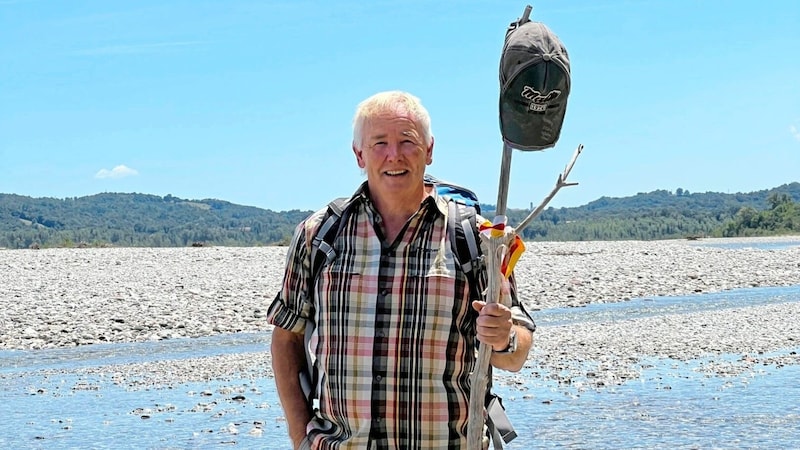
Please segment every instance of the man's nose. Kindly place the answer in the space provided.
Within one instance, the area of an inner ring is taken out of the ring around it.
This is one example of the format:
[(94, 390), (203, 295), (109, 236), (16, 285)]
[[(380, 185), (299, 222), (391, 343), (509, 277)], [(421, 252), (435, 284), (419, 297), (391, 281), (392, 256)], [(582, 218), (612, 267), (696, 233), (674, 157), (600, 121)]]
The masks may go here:
[(386, 150), (387, 158), (392, 159), (397, 159), (400, 154), (400, 146), (398, 142), (389, 142)]

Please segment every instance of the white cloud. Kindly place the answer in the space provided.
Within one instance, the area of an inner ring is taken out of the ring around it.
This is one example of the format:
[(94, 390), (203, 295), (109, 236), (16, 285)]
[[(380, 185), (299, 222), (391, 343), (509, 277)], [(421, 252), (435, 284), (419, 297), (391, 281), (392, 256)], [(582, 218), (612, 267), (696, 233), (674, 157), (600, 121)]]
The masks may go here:
[(790, 125), (789, 130), (796, 140), (800, 141), (800, 131), (796, 126), (792, 125)]
[(106, 169), (101, 169), (95, 174), (95, 178), (101, 179), (110, 178), (116, 179), (125, 177), (138, 175), (139, 172), (124, 165), (119, 165), (110, 170)]

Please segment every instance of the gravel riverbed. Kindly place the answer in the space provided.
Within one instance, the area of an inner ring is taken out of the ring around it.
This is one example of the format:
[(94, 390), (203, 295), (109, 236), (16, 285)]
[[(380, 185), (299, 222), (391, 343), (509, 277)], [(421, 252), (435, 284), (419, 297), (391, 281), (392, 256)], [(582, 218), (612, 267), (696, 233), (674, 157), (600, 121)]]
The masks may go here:
[[(267, 307), (280, 285), (286, 247), (231, 248), (203, 247), (199, 248), (113, 248), (0, 250), (0, 351), (59, 348), (108, 343), (155, 341), (233, 333), (262, 333), (271, 330), (265, 320)], [(790, 237), (686, 241), (530, 243), (516, 269), (520, 295), (535, 320), (537, 311), (660, 296), (688, 295), (762, 286), (800, 285), (800, 236)], [(723, 365), (709, 365), (709, 370), (719, 374), (733, 374), (759, 363), (800, 364), (796, 350), (800, 345), (800, 301), (777, 304), (633, 319), (604, 323), (582, 323), (539, 327), (527, 367), (568, 382), (579, 376), (589, 389), (635, 378), (645, 358), (660, 357), (682, 360), (725, 354), (741, 354), (741, 360)], [(265, 344), (264, 351), (243, 355), (227, 355), (80, 369), (169, 383), (241, 376), (271, 376), (269, 353)], [(747, 247), (747, 243), (768, 243), (774, 241), (791, 245), (767, 250)], [(508, 384), (525, 383), (515, 374), (500, 375)]]

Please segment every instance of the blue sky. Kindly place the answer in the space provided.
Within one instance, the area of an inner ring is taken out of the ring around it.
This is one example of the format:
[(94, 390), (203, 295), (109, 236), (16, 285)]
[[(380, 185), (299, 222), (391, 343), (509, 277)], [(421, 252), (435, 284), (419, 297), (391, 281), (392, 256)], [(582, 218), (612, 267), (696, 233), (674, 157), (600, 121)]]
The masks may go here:
[[(520, 15), (527, 3), (504, 1), (280, 1), (124, 0), (112, 1), (0, 0), (0, 192), (62, 198), (106, 192), (136, 192), (193, 199), (213, 198), (276, 210), (316, 209), (335, 197), (349, 195), (364, 178), (351, 153), (351, 121), (356, 103), (379, 90), (402, 89), (418, 95), (430, 111), (436, 141), (432, 174), (472, 187), (487, 204), (496, 202), (502, 144), (498, 124), (498, 64), (506, 26)], [(566, 45), (572, 62), (572, 87), (565, 124), (557, 147), (543, 152), (515, 152), (512, 160), (508, 207), (527, 207), (545, 196), (579, 143), (586, 146), (570, 177), (581, 184), (561, 191), (551, 206), (578, 206), (604, 196), (621, 197), (658, 189), (749, 193), (800, 179), (800, 2), (789, 0), (764, 2), (663, 0), (641, 1), (601, 0), (535, 1), (532, 18), (548, 25)]]

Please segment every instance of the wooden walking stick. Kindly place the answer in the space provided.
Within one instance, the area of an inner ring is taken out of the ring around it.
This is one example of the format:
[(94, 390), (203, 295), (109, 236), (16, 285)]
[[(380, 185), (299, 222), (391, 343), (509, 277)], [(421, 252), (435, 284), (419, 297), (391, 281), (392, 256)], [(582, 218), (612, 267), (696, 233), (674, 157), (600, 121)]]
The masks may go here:
[[(511, 159), (514, 148), (521, 150), (541, 150), (554, 146), (560, 134), (570, 87), (569, 62), (565, 49), (556, 36), (543, 24), (529, 21), (531, 6), (526, 6), (523, 14), (516, 22), (512, 22), (507, 32), (500, 65), (500, 124), (504, 142), (497, 201), (493, 230), (481, 232), (481, 245), (486, 259), (487, 285), (485, 296), (486, 303), (501, 302), (510, 307), (510, 299), (501, 297), (501, 288), (504, 275), (501, 270), (509, 247), (518, 234), (539, 214), (562, 187), (576, 185), (566, 180), (583, 147), (579, 145), (563, 173), (559, 175), (556, 185), (543, 202), (524, 219), (516, 229), (505, 227)], [(486, 393), (490, 383), (490, 362), (493, 348), (480, 343), (476, 362), (472, 373), (468, 425), (468, 450), (484, 449), (483, 431), (486, 420)], [(503, 448), (496, 433), (491, 433), (495, 449)], [(501, 437), (508, 442), (516, 436)]]
[[(481, 233), (481, 245), (486, 256), (487, 286), (485, 296), (486, 304), (497, 302), (510, 306), (510, 299), (500, 297), (503, 274), (501, 268), (509, 247), (514, 238), (540, 214), (561, 188), (579, 184), (575, 182), (568, 182), (567, 178), (584, 147), (580, 144), (575, 151), (570, 162), (559, 176), (552, 190), (539, 205), (516, 227), (512, 229), (507, 228), (501, 236), (493, 236), (487, 233)], [(468, 425), (468, 449), (483, 449), (483, 432), (485, 420), (485, 399), (490, 379), (489, 372), (492, 349), (489, 345), (480, 344), (477, 359), (471, 378), (471, 388)], [(507, 195), (510, 173), (511, 147), (505, 146), (501, 170), (499, 195)], [(497, 221), (504, 220), (506, 197), (501, 201), (498, 197), (498, 206), (494, 225), (498, 225)]]
[[(486, 419), (485, 409), (486, 393), (489, 382), (489, 370), (492, 348), (484, 344), (480, 344), (476, 361), (471, 377), (471, 381), (468, 423), (468, 450), (478, 450), (484, 448), (483, 441), (483, 432)], [(481, 232), (481, 245), (485, 256), (487, 275), (487, 286), (485, 296), (486, 304), (493, 303), (499, 300), (502, 280), (500, 270), (502, 260), (505, 256), (504, 250), (510, 242), (508, 238), (512, 234), (504, 234), (500, 237), (488, 238)], [(512, 148), (504, 143), (500, 179), (500, 183), (496, 211), (496, 216), (501, 217), (505, 215), (512, 152)]]

